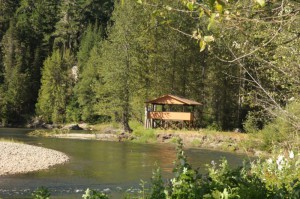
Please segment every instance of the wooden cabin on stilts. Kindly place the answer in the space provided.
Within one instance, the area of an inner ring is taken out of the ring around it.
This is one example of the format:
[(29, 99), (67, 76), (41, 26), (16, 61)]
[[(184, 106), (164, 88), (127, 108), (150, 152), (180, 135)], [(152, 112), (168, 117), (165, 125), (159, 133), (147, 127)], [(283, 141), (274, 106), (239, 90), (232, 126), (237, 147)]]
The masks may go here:
[(201, 103), (173, 95), (165, 95), (156, 99), (145, 102), (146, 106), (145, 107), (145, 128), (158, 128), (156, 127), (165, 128), (175, 127), (178, 128), (189, 128), (194, 127), (194, 121), (195, 119), (194, 114), (194, 110), (195, 106), (201, 105)]

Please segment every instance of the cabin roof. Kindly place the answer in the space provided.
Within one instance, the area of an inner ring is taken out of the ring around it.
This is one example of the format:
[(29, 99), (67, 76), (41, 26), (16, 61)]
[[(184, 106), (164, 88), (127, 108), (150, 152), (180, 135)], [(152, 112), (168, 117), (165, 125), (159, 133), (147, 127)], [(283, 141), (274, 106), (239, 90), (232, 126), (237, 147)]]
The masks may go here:
[(201, 105), (201, 103), (188, 99), (173, 95), (167, 94), (169, 95), (165, 95), (149, 101), (144, 102), (147, 104), (170, 104), (187, 105)]

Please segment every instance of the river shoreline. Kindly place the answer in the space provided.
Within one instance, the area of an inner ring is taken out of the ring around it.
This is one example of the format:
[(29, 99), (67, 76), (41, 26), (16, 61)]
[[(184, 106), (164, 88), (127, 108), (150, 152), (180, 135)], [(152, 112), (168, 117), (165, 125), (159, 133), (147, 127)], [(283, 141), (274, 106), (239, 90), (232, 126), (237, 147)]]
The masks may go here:
[(245, 154), (253, 156), (266, 156), (268, 153), (246, 145), (250, 142), (254, 142), (259, 145), (260, 140), (253, 138), (246, 134), (233, 132), (218, 132), (194, 131), (178, 131), (158, 130), (154, 132), (151, 136), (147, 137), (146, 133), (140, 135), (124, 133), (119, 134), (114, 132), (107, 133), (100, 131), (92, 131), (88, 133), (65, 132), (53, 131), (36, 130), (29, 134), (31, 136), (37, 136), (57, 138), (66, 139), (82, 139), (89, 140), (112, 141), (125, 141), (141, 143), (148, 143), (171, 144), (175, 144), (178, 138), (182, 139), (185, 148), (200, 148), (219, 151), (239, 153)]
[(0, 176), (10, 175), (22, 173), (26, 173), (41, 170), (48, 169), (53, 166), (58, 164), (62, 164), (66, 163), (69, 159), (69, 157), (63, 153), (58, 151), (41, 147), (35, 146), (19, 143), (0, 141)]

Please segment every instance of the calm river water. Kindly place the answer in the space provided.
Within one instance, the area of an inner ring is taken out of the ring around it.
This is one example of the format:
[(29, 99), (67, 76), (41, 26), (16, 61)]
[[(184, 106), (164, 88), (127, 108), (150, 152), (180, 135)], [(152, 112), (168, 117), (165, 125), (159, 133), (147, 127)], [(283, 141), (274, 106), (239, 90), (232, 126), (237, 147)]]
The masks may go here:
[[(29, 144), (41, 146), (57, 150), (65, 153), (70, 157), (70, 161), (66, 164), (53, 167), (47, 170), (17, 175), (0, 177), (0, 198), (25, 198), (29, 196), (32, 191), (41, 186), (49, 188), (52, 194), (52, 198), (80, 198), (86, 188), (91, 188), (99, 190), (110, 189), (112, 193), (112, 198), (121, 198), (120, 190), (124, 191), (130, 188), (135, 189), (139, 187), (140, 180), (149, 181), (156, 163), (161, 167), (163, 178), (172, 178), (173, 161), (175, 160), (175, 146), (155, 144), (143, 144), (120, 142), (114, 142), (90, 140), (77, 140), (46, 138), (29, 137), (25, 135), (31, 130), (25, 129), (0, 129), (0, 138), (5, 138), (17, 140)], [(229, 153), (199, 149), (187, 149), (186, 153), (190, 162), (194, 168), (200, 167), (200, 172), (205, 172), (204, 164), (209, 164), (212, 160), (217, 161), (224, 157), (229, 161), (230, 165), (235, 166), (240, 165), (246, 157), (238, 154)]]

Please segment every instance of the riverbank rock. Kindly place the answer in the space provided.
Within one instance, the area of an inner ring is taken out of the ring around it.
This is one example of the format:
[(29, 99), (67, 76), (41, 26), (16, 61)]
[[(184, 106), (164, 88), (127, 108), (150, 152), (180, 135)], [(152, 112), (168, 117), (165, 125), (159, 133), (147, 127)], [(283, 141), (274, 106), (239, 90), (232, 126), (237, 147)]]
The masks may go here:
[(30, 122), (25, 126), (28, 128), (40, 128), (43, 124), (44, 123), (41, 118), (42, 117), (35, 117), (30, 120), (32, 121), (28, 121)]
[(83, 128), (82, 128), (77, 124), (67, 124), (69, 125), (65, 125), (62, 129), (77, 130), (83, 130)]
[(21, 173), (25, 173), (39, 170), (48, 169), (53, 165), (66, 163), (69, 159), (69, 157), (63, 153), (50, 149), (29, 145), (19, 143), (5, 142), (0, 142), (0, 176)]
[(125, 140), (134, 140), (135, 138), (132, 134), (128, 133), (122, 133), (118, 136), (118, 140), (119, 142)]
[(174, 135), (170, 133), (171, 134), (159, 134), (157, 135), (157, 139), (162, 142), (164, 142), (174, 137)]

